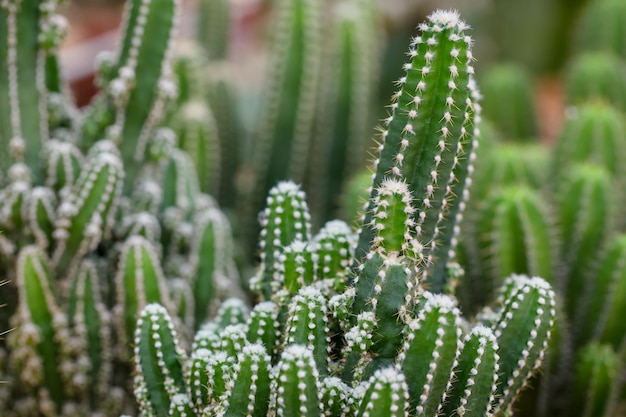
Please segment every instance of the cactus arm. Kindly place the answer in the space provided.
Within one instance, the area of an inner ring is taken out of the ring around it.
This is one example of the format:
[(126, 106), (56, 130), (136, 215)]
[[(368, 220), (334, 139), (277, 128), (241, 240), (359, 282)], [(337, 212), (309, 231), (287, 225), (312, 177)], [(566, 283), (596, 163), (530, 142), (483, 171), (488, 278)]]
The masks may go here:
[(284, 247), (278, 263), (278, 275), (277, 280), (282, 281), (285, 289), (291, 294), (296, 294), (302, 288), (313, 283), (315, 270), (315, 264), (311, 247), (305, 243), (299, 240), (294, 240), (292, 243)]
[(270, 377), (271, 359), (262, 345), (258, 344), (245, 345), (238, 355), (237, 371), (229, 383), (228, 391), (224, 396), (225, 400), (221, 404), (224, 410), (218, 410), (217, 417), (233, 417), (245, 415), (252, 417), (265, 417), (268, 411), (270, 396)]
[(218, 325), (223, 328), (229, 325), (233, 325), (245, 323), (247, 322), (249, 315), (249, 311), (247, 306), (240, 298), (229, 298), (222, 302), (214, 320)]
[(423, 294), (425, 299), (416, 319), (409, 321), (404, 345), (398, 356), (398, 363), (405, 376), (409, 390), (410, 402), (410, 410), (418, 416), (433, 416), (440, 412), (448, 391), (461, 346), (460, 314), (452, 298), (442, 295), (433, 295), (427, 292)]
[[(471, 150), (458, 145), (461, 139), (473, 135), (472, 120), (477, 109), (474, 105), (474, 87), (471, 46), (472, 40), (465, 32), (467, 25), (461, 20), (456, 12), (439, 10), (429, 16), (429, 22), (420, 25), (421, 35), (413, 40), (409, 54), (411, 61), (405, 65), (406, 75), (399, 80), (400, 88), (393, 97), (392, 110), (382, 134), (379, 158), (375, 162), (376, 171), (373, 190), (360, 235), (356, 255), (361, 260), (370, 248), (374, 232), (371, 226), (372, 210), (377, 188), (388, 175), (405, 179), (416, 201), (416, 237), (422, 245), (425, 258), (431, 263), (434, 250), (440, 246), (447, 249), (451, 243), (441, 241), (439, 235), (441, 221), (447, 213), (447, 203), (452, 195), (452, 184), (456, 181), (453, 168), (462, 160), (468, 162), (470, 158), (459, 158), (459, 152), (469, 154)], [(439, 261), (445, 263), (448, 256), (447, 250), (438, 250)], [(460, 194), (464, 182), (457, 186), (456, 192)]]
[(56, 201), (56, 197), (51, 189), (44, 187), (36, 187), (32, 190), (30, 199), (28, 220), (30, 229), (34, 236), (38, 246), (45, 249), (49, 248), (52, 242), (55, 218), (54, 208)]
[(392, 368), (387, 368), (377, 371), (369, 380), (356, 417), (378, 416), (385, 417), (408, 417), (409, 401), (408, 387), (402, 372)]
[(273, 391), (273, 398), (272, 402), (277, 416), (308, 417), (320, 417), (322, 412), (321, 401), (321, 385), (312, 352), (303, 345), (291, 345), (285, 349), (277, 366), (278, 370), (275, 379), (276, 387)]
[(324, 417), (336, 416), (339, 417), (348, 417), (351, 405), (350, 404), (352, 389), (338, 378), (336, 377), (327, 377), (322, 380), (322, 386), (321, 390), (322, 394), (322, 402), (324, 409)]
[(290, 303), (286, 328), (287, 337), (286, 345), (303, 345), (312, 352), (317, 370), (320, 375), (325, 376), (328, 374), (328, 359), (329, 331), (327, 321), (327, 310), (326, 301), (321, 292), (317, 289), (313, 287), (304, 287), (293, 298)]
[(550, 286), (545, 280), (536, 277), (532, 278), (519, 275), (514, 275), (508, 279), (510, 286), (510, 295), (504, 299), (504, 304), (497, 322), (494, 326), (494, 331), (499, 346), (500, 366), (500, 378), (501, 382), (498, 386), (496, 396), (496, 414), (501, 415), (510, 408), (520, 389), (525, 385), (532, 374), (540, 365), (549, 339), (555, 315), (555, 296)]
[(54, 233), (56, 240), (56, 247), (53, 258), (56, 270), (59, 275), (66, 274), (75, 268), (82, 257), (95, 248), (102, 239), (108, 237), (121, 196), (123, 177), (124, 173), (119, 159), (111, 153), (103, 152), (94, 155), (87, 160), (84, 170), (81, 174), (73, 191), (60, 205), (57, 223), (57, 227)]
[(55, 409), (59, 410), (66, 399), (67, 376), (61, 371), (61, 364), (65, 350), (62, 344), (68, 342), (67, 325), (66, 319), (57, 305), (52, 288), (52, 278), (48, 261), (40, 248), (33, 246), (28, 246), (20, 251), (17, 263), (17, 282), (21, 296), (19, 302), (19, 321), (20, 325), (11, 336), (16, 344), (15, 360), (18, 364), (22, 361), (24, 367), (20, 376), (25, 385), (30, 388), (41, 387), (47, 391)]
[(350, 262), (352, 257), (355, 237), (351, 229), (345, 222), (338, 220), (334, 220), (326, 223), (319, 232), (313, 239), (313, 249), (317, 257), (316, 274), (316, 279), (322, 281), (330, 278), (333, 282), (333, 289), (338, 293), (343, 291), (347, 285), (348, 277), (350, 273)]
[(142, 309), (136, 324), (135, 341), (135, 362), (136, 372), (134, 393), (143, 414), (164, 417), (168, 417), (171, 404), (175, 401), (173, 397), (177, 394), (186, 392), (182, 364), (185, 359), (185, 352), (180, 348), (177, 336), (170, 318), (165, 308), (157, 304), (149, 304)]
[(447, 400), (444, 404), (443, 415), (450, 416), (456, 415), (467, 417), (490, 417), (492, 413), (492, 407), (495, 400), (494, 396), (496, 389), (498, 377), (498, 345), (494, 333), (488, 328), (478, 324), (465, 338), (464, 342), (455, 371), (455, 376)]
[(262, 343), (269, 355), (274, 356), (279, 334), (279, 324), (278, 320), (279, 312), (279, 307), (273, 302), (268, 301), (257, 304), (251, 311), (247, 324), (247, 340), (251, 343)]

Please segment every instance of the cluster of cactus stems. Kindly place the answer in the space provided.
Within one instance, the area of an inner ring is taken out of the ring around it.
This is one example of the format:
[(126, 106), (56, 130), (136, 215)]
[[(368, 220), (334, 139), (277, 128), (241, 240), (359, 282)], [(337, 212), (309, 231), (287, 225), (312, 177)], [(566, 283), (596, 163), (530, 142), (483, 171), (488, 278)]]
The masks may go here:
[[(619, 160), (626, 152), (626, 129), (624, 125), (624, 102), (623, 41), (614, 37), (618, 24), (626, 18), (623, 2), (608, 0), (591, 1), (588, 10), (583, 13), (579, 41), (580, 53), (573, 56), (565, 78), (568, 107), (565, 120), (555, 145), (550, 149), (544, 145), (529, 143), (527, 135), (500, 135), (508, 144), (494, 140), (490, 149), (481, 149), (468, 208), (470, 214), (463, 221), (459, 260), (466, 273), (456, 289), (462, 307), (471, 310), (494, 299), (503, 277), (512, 273), (542, 276), (555, 287), (557, 324), (542, 375), (536, 378), (535, 389), (519, 402), (529, 402), (519, 411), (519, 415), (538, 416), (596, 416), (623, 415), (626, 362), (623, 318), (626, 308), (623, 298), (625, 281), (623, 252), (625, 224), (618, 212), (624, 203), (624, 166)], [(485, 309), (478, 316), (489, 320), (490, 312)], [(492, 93), (492, 100), (501, 100), (497, 93)], [(528, 121), (527, 128), (536, 125), (536, 121)]]
[(466, 32), (468, 28), (455, 11), (435, 11), (420, 28), (420, 34), (412, 41), (407, 64), (382, 134), (362, 229), (355, 233), (344, 221), (329, 221), (314, 235), (305, 194), (293, 181), (281, 181), (268, 192), (265, 210), (261, 213), (260, 266), (249, 284), (257, 300), (252, 310), (233, 300), (223, 303), (214, 319), (203, 323), (187, 353), (170, 310), (160, 304), (149, 304), (142, 310), (134, 331), (135, 393), (142, 414), (148, 416), (375, 416), (479, 416), (508, 414), (519, 391), (541, 363), (555, 317), (555, 294), (545, 279), (515, 274), (506, 280), (489, 314), (471, 323), (464, 319), (454, 297), (441, 291), (459, 277), (454, 272), (456, 240), (460, 231), (454, 224), (460, 220), (473, 166), (480, 109), (472, 69), (471, 38)]
[[(123, 37), (117, 55), (103, 55), (98, 62), (100, 93), (85, 111), (74, 108), (61, 79), (57, 51), (65, 26), (54, 0), (0, 2), (0, 270), (11, 282), (0, 291), (0, 326), (15, 328), (0, 345), (0, 379), (9, 383), (0, 394), (0, 410), (8, 416), (352, 416), (506, 416), (513, 414), (516, 398), (542, 363), (559, 308), (553, 287), (581, 300), (589, 291), (587, 278), (577, 270), (555, 277), (554, 252), (589, 266), (613, 224), (586, 213), (589, 198), (609, 211), (612, 181), (621, 165), (576, 167), (578, 174), (556, 188), (562, 197), (562, 234), (584, 233), (562, 247), (553, 247), (540, 200), (529, 186), (491, 196), (485, 188), (477, 191), (492, 202), (481, 226), (493, 229), (476, 263), (489, 265), (489, 292), (493, 302), (474, 318), (464, 316), (452, 290), (466, 288), (460, 262), (472, 252), (460, 244), (465, 206), (473, 206), (470, 189), (480, 134), (480, 94), (475, 83), (470, 28), (455, 11), (437, 10), (417, 29), (379, 137), (365, 206), (357, 231), (339, 219), (315, 225), (335, 210), (341, 184), (359, 165), (369, 121), (369, 106), (377, 69), (374, 63), (380, 44), (373, 2), (366, 0), (339, 0), (330, 20), (335, 41), (324, 57), (321, 3), (308, 0), (281, 0), (274, 5), (277, 14), (264, 107), (255, 128), (254, 159), (244, 160), (255, 174), (238, 184), (240, 201), (233, 204), (233, 167), (242, 155), (228, 155), (236, 139), (227, 102), (231, 88), (218, 73), (204, 78), (202, 68), (217, 69), (227, 56), (227, 3), (202, 3), (200, 15), (211, 15), (206, 56), (193, 45), (173, 44), (179, 5), (176, 0), (131, 0), (125, 12)], [(575, 389), (585, 392), (590, 380), (598, 385), (585, 409), (590, 416), (603, 402), (621, 395), (611, 384), (618, 379), (613, 372), (622, 305), (619, 291), (594, 292), (579, 311), (569, 299), (562, 310), (577, 321), (575, 341), (608, 340), (614, 348), (591, 345), (577, 372)], [(236, 245), (230, 223), (216, 201), (239, 206), (236, 227), (248, 233), (265, 196), (265, 209), (260, 212), (260, 265), (248, 284), (254, 303), (244, 299), (235, 262)], [(615, 241), (604, 260), (596, 287), (621, 289), (622, 266), (614, 260), (626, 249), (623, 241)], [(524, 167), (508, 172), (493, 164), (504, 183), (522, 172), (529, 184), (538, 180)], [(602, 162), (618, 154), (608, 147), (594, 153)], [(312, 216), (304, 190), (290, 179), (304, 184), (316, 206)], [(571, 159), (559, 162), (558, 178), (571, 169)], [(576, 152), (593, 149), (581, 133)], [(321, 62), (332, 62), (338, 73), (323, 72)], [(313, 145), (327, 150), (309, 157)], [(315, 175), (323, 165), (330, 176)]]

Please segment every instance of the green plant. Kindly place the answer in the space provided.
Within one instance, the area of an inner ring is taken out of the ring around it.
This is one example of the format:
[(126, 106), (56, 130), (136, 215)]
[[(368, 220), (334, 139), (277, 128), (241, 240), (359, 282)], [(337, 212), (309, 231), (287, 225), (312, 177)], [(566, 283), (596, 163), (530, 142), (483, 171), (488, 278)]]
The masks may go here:
[(135, 331), (136, 397), (145, 415), (256, 415), (314, 416), (329, 415), (364, 416), (379, 414), (391, 416), (476, 415), (508, 414), (518, 393), (541, 362), (554, 319), (554, 294), (546, 280), (517, 275), (505, 281), (490, 321), (466, 331), (454, 296), (434, 293), (458, 277), (452, 270), (455, 229), (470, 177), (479, 108), (471, 63), (471, 38), (466, 33), (467, 26), (454, 11), (436, 11), (420, 28), (421, 34), (411, 43), (410, 57), (383, 132), (370, 197), (355, 254), (349, 242), (356, 238), (344, 223), (328, 223), (317, 236), (312, 236), (309, 212), (304, 193), (292, 182), (280, 182), (270, 190), (261, 220), (261, 263), (251, 285), (260, 302), (249, 312), (226, 325), (219, 316), (209, 322), (197, 333), (190, 356), (180, 349), (175, 326), (163, 306), (150, 305), (143, 309)]

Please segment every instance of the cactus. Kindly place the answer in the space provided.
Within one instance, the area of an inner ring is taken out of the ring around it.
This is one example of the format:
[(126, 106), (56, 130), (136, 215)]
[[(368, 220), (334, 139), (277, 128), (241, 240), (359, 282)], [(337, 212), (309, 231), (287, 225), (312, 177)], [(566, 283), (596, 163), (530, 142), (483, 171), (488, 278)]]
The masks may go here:
[(376, 172), (373, 182), (373, 189), (363, 223), (365, 227), (360, 233), (356, 259), (363, 259), (369, 249), (373, 231), (371, 226), (372, 210), (377, 188), (387, 175), (407, 179), (418, 213), (413, 229), (420, 244), (429, 269), (425, 272), (434, 291), (441, 291), (445, 280), (445, 267), (454, 250), (456, 235), (455, 223), (460, 215), (461, 201), (467, 198), (466, 179), (473, 159), (472, 154), (474, 143), (474, 121), (480, 108), (475, 101), (478, 96), (475, 86), (471, 37), (465, 33), (467, 26), (456, 13), (444, 12), (431, 13), (428, 22), (420, 25), (421, 34), (413, 39), (409, 53), (410, 61), (404, 67), (406, 74), (398, 80), (399, 89), (393, 96), (392, 111), (382, 130), (380, 152), (375, 162)]
[(524, 69), (513, 64), (500, 64), (485, 71), (480, 79), (481, 91), (484, 97), (482, 103), (485, 118), (493, 121), (502, 135), (509, 140), (518, 141), (526, 141), (535, 139), (538, 134), (537, 115), (532, 95), (533, 91), (531, 79)]
[(623, 58), (626, 58), (626, 43), (624, 40), (624, 21), (626, 18), (626, 8), (623, 2), (616, 0), (597, 0), (589, 3), (582, 13), (579, 23), (579, 30), (577, 30), (578, 40), (578, 46), (584, 51), (596, 51), (601, 50), (611, 52)]

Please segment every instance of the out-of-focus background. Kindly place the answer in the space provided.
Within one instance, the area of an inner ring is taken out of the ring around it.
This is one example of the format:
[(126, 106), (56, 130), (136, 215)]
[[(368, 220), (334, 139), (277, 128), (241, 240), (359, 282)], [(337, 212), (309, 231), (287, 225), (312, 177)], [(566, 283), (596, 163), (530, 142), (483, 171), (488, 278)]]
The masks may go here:
[[(575, 48), (576, 26), (580, 12), (590, 0), (378, 0), (380, 12), (383, 16), (386, 38), (379, 86), (380, 108), (384, 107), (393, 89), (392, 81), (400, 76), (407, 41), (416, 31), (416, 25), (436, 8), (456, 8), (472, 27), (476, 45), (475, 53), (478, 71), (495, 62), (513, 62), (531, 73), (542, 139), (550, 141), (558, 134), (563, 118), (563, 98), (560, 75)], [(87, 104), (97, 90), (93, 81), (94, 59), (101, 50), (114, 50), (119, 36), (124, 0), (70, 0), (63, 10), (70, 23), (70, 31), (62, 50), (62, 63), (77, 102), (81, 107)], [(264, 50), (262, 46), (265, 38), (263, 32), (271, 7), (272, 0), (231, 0), (231, 39), (228, 52), (229, 60), (240, 63), (230, 67), (241, 72), (249, 82), (261, 81)], [(178, 36), (193, 37), (196, 30), (198, 0), (182, 0), (184, 7)]]

